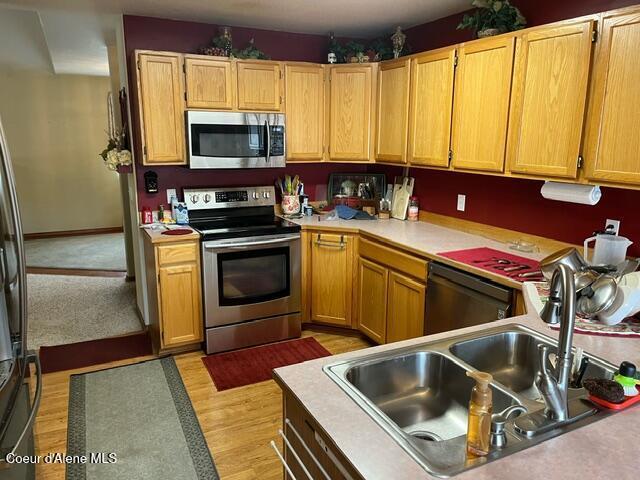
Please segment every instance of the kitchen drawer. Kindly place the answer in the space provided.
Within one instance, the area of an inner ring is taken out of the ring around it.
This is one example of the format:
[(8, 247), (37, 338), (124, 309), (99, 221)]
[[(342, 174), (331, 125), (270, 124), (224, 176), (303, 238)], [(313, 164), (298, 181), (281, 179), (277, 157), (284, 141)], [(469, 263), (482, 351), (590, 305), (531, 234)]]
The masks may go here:
[(157, 247), (157, 256), (159, 265), (163, 265), (188, 262), (195, 262), (198, 257), (198, 245), (195, 241), (191, 243), (181, 244), (161, 245)]
[(398, 250), (361, 238), (359, 245), (359, 255), (396, 270), (406, 275), (414, 277), (422, 282), (426, 282), (427, 272), (427, 261), (402, 252)]

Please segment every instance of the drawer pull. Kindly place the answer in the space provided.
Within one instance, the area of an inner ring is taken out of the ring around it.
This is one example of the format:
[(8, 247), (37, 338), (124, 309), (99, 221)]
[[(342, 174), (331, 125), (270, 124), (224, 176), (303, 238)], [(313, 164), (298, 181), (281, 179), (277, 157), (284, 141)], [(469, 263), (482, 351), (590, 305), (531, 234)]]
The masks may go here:
[(296, 429), (288, 418), (286, 418), (285, 423), (290, 429), (303, 447), (307, 453), (314, 462), (319, 471), (322, 473), (326, 480), (331, 480), (331, 477), (329, 476), (316, 457), (309, 448)]
[(290, 443), (288, 439), (281, 428), (277, 431), (282, 438), (286, 446), (295, 458), (309, 480), (314, 480), (306, 467)]
[(275, 443), (276, 442), (272, 440), (270, 443), (280, 461), (287, 472), (291, 480), (296, 480), (296, 478), (293, 474), (290, 468), (283, 457)]
[(318, 234), (317, 237), (316, 241), (314, 243), (319, 246), (342, 249), (346, 247), (346, 244), (344, 240), (344, 235), (340, 235), (340, 240), (339, 242), (335, 242), (323, 241), (321, 238), (321, 234)]

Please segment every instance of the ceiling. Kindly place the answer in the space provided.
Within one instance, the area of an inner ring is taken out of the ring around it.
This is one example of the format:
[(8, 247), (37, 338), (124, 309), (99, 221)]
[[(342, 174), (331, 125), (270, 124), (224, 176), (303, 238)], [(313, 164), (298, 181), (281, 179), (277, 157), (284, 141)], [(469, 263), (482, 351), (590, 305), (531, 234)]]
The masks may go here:
[(470, 0), (264, 0), (217, 0), (213, 1), (193, 0), (0, 0), (0, 2), (26, 8), (58, 10), (80, 12), (139, 15), (222, 24), (304, 33), (327, 34), (330, 30), (339, 35), (369, 38), (388, 32), (396, 25), (407, 27), (437, 19), (470, 8)]
[(397, 24), (405, 28), (433, 20), (468, 9), (471, 0), (340, 0), (76, 0), (0, 0), (0, 44), (12, 47), (0, 49), (0, 67), (43, 69), (60, 74), (109, 75), (107, 46), (112, 45), (121, 23), (119, 15), (128, 14), (303, 33), (327, 34), (330, 30), (341, 36), (372, 38), (381, 34), (389, 34)]
[(99, 14), (87, 12), (66, 12), (45, 10), (17, 9), (0, 5), (0, 46), (0, 67), (14, 69), (22, 69), (44, 71), (57, 74), (75, 74), (109, 76), (107, 46), (114, 44), (120, 16), (111, 14)]

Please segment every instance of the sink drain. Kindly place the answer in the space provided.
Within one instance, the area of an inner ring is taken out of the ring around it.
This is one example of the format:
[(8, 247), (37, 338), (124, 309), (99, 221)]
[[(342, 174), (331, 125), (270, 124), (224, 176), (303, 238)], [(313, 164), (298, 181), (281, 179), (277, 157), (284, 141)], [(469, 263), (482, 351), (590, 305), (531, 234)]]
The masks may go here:
[(442, 438), (436, 434), (432, 432), (424, 431), (415, 431), (410, 433), (410, 435), (419, 439), (426, 441), (442, 441)]

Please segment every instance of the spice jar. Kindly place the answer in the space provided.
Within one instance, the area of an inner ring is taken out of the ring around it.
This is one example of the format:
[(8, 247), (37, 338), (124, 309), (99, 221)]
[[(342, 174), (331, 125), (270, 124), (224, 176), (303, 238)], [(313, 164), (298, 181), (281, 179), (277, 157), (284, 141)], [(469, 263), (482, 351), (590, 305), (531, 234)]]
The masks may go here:
[(411, 196), (410, 199), (408, 210), (408, 220), (411, 221), (418, 221), (419, 213), (419, 204), (418, 197), (416, 196)]

